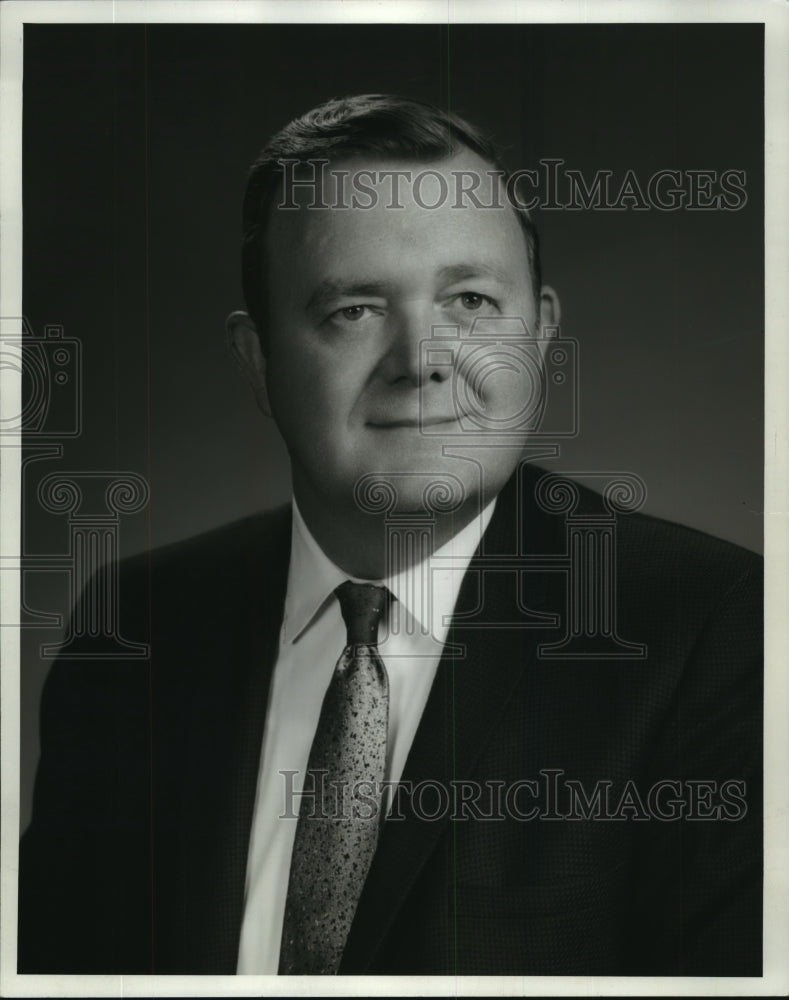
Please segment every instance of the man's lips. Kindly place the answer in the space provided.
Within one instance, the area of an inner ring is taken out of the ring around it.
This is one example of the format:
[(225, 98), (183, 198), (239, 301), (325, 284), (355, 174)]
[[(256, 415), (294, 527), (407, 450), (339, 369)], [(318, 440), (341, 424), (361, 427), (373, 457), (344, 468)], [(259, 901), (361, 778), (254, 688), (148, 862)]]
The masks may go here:
[(412, 428), (416, 429), (444, 424), (456, 423), (458, 419), (457, 415), (453, 415), (449, 416), (436, 416), (416, 418), (394, 418), (390, 419), (386, 418), (372, 419), (367, 421), (368, 426), (378, 429), (389, 429)]

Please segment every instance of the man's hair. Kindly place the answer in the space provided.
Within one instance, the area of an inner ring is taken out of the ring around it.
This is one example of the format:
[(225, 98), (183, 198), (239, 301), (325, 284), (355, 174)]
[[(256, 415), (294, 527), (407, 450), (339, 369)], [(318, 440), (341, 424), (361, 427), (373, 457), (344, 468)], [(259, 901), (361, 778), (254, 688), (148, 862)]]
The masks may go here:
[[(266, 224), (270, 207), (282, 185), (284, 174), (283, 161), (335, 161), (358, 154), (430, 162), (446, 159), (463, 147), (470, 149), (501, 173), (504, 182), (509, 176), (493, 143), (474, 126), (458, 116), (442, 110), (428, 103), (393, 95), (366, 94), (331, 100), (293, 120), (269, 140), (250, 169), (243, 205), (242, 285), (248, 313), (257, 326), (265, 350), (267, 345), (264, 275)], [(541, 279), (538, 234), (527, 211), (513, 205), (525, 235), (535, 301), (539, 302)]]

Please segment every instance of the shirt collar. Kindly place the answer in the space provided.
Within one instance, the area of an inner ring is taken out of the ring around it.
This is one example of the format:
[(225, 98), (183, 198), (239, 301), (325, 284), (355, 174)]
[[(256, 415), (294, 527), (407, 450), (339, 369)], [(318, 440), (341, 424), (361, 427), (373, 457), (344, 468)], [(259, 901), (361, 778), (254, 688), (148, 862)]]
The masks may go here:
[[(348, 579), (385, 585), (416, 621), (428, 628), (439, 627), (452, 614), (466, 569), (492, 517), (496, 501), (492, 500), (483, 511), (423, 563), (381, 580), (365, 581), (352, 577), (333, 563), (322, 550), (305, 523), (294, 497), (292, 502), (293, 512), (290, 563), (282, 629), (283, 642), (294, 642), (324, 608), (336, 587)], [(432, 577), (429, 599), (426, 592)], [(436, 562), (431, 568), (431, 559)]]

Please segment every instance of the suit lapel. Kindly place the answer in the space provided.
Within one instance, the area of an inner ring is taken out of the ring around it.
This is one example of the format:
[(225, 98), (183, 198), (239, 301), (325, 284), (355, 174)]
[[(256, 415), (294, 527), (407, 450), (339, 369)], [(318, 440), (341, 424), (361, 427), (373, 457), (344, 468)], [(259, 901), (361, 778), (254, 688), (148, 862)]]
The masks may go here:
[[(477, 760), (496, 731), (498, 720), (535, 657), (539, 630), (494, 624), (516, 620), (519, 614), (517, 594), (519, 574), (486, 570), (485, 560), (491, 556), (515, 556), (524, 529), (523, 517), (530, 519), (529, 536), (541, 535), (543, 552), (552, 541), (545, 534), (556, 529), (531, 501), (535, 473), (526, 466), (501, 492), (491, 524), (464, 578), (447, 642), (465, 646), (465, 656), (454, 656), (445, 649), (401, 779), (413, 787), (424, 781), (450, 789), (452, 781), (474, 779)], [(444, 818), (428, 822), (414, 814), (412, 797), (405, 795), (396, 804), (404, 821), (386, 821), (346, 947), (340, 972), (361, 972), (369, 965), (420, 872), (447, 826), (451, 805)], [(547, 608), (544, 574), (525, 575), (524, 599), (526, 606), (537, 611)], [(477, 608), (484, 594), (482, 611), (475, 617), (476, 628), (465, 615)], [(481, 622), (492, 623), (480, 629)]]

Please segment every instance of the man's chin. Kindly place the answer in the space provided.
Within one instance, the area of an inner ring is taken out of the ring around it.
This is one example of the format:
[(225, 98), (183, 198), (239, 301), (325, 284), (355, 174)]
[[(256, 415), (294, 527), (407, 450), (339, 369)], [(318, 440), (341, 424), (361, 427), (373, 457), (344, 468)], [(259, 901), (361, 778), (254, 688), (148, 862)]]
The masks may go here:
[(476, 462), (434, 454), (426, 461), (415, 460), (421, 457), (412, 454), (397, 461), (388, 460), (385, 466), (380, 462), (357, 479), (354, 493), (357, 506), (365, 512), (395, 515), (428, 515), (453, 514), (473, 501), (481, 494), (481, 470)]

